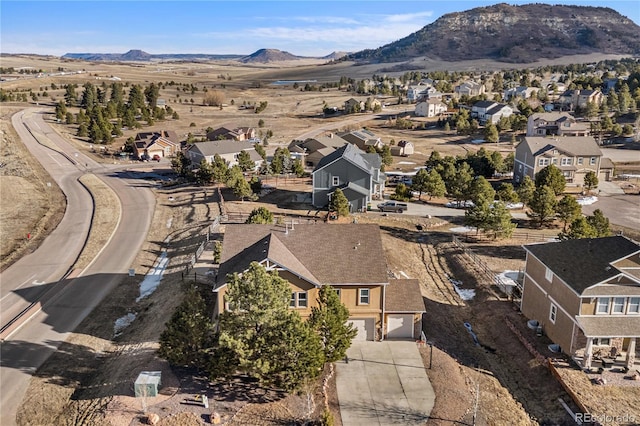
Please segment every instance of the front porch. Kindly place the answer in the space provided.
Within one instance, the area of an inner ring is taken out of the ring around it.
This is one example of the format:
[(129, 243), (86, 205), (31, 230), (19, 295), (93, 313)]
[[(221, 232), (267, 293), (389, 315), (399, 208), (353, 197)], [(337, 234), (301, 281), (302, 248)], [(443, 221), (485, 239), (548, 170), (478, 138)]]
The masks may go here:
[(611, 339), (611, 345), (607, 346), (593, 346), (593, 338), (587, 338), (587, 345), (583, 348), (576, 350), (572, 358), (588, 376), (593, 383), (623, 386), (629, 386), (640, 387), (640, 345), (636, 345), (636, 338), (618, 339)]

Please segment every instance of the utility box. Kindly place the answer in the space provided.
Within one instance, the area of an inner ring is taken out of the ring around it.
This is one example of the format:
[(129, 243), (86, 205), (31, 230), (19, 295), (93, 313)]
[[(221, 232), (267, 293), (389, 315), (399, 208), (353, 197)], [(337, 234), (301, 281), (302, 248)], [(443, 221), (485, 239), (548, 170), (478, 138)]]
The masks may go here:
[(158, 389), (161, 385), (161, 371), (142, 371), (137, 378), (134, 385), (135, 397), (155, 397), (158, 393)]

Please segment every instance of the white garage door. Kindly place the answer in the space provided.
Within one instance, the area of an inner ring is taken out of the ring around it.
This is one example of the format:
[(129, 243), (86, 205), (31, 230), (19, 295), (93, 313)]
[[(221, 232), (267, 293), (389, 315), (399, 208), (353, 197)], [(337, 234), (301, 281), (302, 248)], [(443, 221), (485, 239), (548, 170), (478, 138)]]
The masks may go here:
[(375, 322), (373, 318), (364, 318), (360, 319), (349, 319), (349, 322), (354, 325), (357, 331), (357, 334), (354, 338), (354, 340), (374, 340), (374, 332)]
[(387, 338), (413, 338), (414, 323), (413, 322), (413, 314), (389, 314), (387, 318)]

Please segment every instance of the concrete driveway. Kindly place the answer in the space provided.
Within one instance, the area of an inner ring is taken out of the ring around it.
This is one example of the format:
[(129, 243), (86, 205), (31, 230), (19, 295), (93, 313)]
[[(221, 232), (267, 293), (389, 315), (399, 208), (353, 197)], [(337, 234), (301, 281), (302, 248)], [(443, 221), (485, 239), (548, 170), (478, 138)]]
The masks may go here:
[(347, 353), (349, 359), (348, 363), (343, 360), (336, 363), (336, 383), (343, 426), (398, 425), (424, 425), (428, 419), (435, 400), (434, 392), (428, 378), (415, 341), (386, 341), (382, 342), (362, 341), (354, 341)]

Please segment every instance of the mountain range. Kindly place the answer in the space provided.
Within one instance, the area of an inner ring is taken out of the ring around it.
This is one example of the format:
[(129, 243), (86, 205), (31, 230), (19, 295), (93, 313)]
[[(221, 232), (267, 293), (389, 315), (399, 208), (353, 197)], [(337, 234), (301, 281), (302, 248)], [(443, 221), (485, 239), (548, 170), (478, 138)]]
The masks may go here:
[[(611, 8), (586, 6), (552, 5), (538, 3), (515, 6), (502, 3), (492, 6), (475, 8), (467, 11), (447, 14), (421, 29), (399, 40), (380, 47), (353, 53), (335, 52), (327, 56), (313, 59), (354, 61), (358, 63), (387, 63), (409, 61), (416, 58), (423, 57), (445, 61), (457, 61), (477, 59), (489, 59), (503, 62), (528, 63), (544, 58), (552, 59), (568, 55), (593, 53), (635, 55), (640, 55), (640, 26)], [(249, 55), (181, 54), (169, 54), (153, 55), (136, 49), (123, 54), (67, 53), (62, 57), (94, 61), (236, 60), (245, 63), (263, 63), (309, 59), (276, 49), (261, 49)]]

